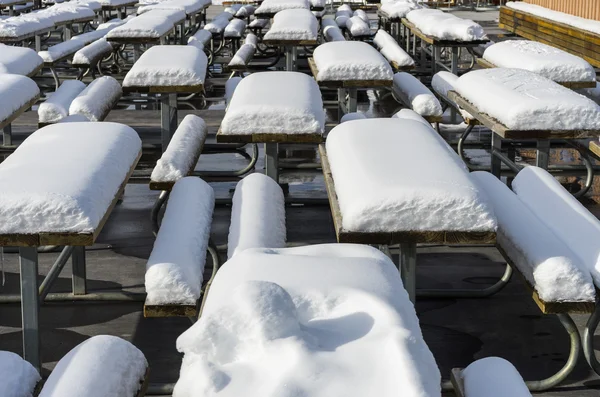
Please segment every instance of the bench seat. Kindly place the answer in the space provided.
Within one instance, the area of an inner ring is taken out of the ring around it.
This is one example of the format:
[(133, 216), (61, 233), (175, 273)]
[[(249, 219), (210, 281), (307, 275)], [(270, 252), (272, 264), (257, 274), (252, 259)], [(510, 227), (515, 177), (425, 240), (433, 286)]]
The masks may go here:
[(316, 44), (318, 36), (318, 23), (316, 18), (309, 10), (301, 9), (288, 9), (279, 12), (274, 16), (272, 25), (262, 39), (266, 44), (273, 43), (290, 41), (295, 42), (302, 42), (308, 44)]
[(380, 12), (384, 17), (394, 21), (398, 21), (405, 17), (412, 10), (420, 8), (419, 4), (408, 2), (394, 1), (392, 2), (387, 2), (382, 4), (380, 8)]
[(251, 44), (244, 44), (236, 52), (227, 66), (229, 70), (246, 70), (256, 51), (256, 46)]
[(0, 73), (15, 74), (31, 77), (39, 72), (42, 66), (44, 61), (34, 50), (27, 48), (11, 46), (0, 44)]
[(74, 67), (82, 69), (89, 69), (95, 67), (104, 58), (112, 53), (114, 48), (106, 39), (102, 38), (87, 45), (76, 52), (73, 56), (71, 64)]
[(406, 18), (420, 33), (440, 41), (470, 42), (487, 41), (487, 37), (482, 27), (474, 21), (461, 18), (453, 14), (448, 13), (435, 9), (422, 8), (411, 11), (407, 13)]
[(222, 12), (213, 18), (211, 22), (207, 23), (203, 28), (208, 31), (214, 35), (221, 35), (226, 27), (229, 23), (229, 21), (233, 19), (233, 14), (226, 12)]
[(205, 29), (199, 29), (195, 34), (188, 38), (187, 44), (195, 46), (200, 49), (203, 50), (212, 39), (212, 33)]
[(328, 42), (335, 41), (345, 41), (345, 37), (340, 29), (334, 19), (324, 18), (321, 21), (321, 28), (324, 39)]
[(368, 37), (372, 36), (372, 32), (371, 32), (369, 24), (362, 19), (358, 16), (353, 16), (348, 18), (346, 22), (346, 27), (347, 31), (352, 37), (357, 38), (361, 38)]
[(401, 48), (393, 37), (383, 30), (379, 29), (374, 37), (373, 42), (378, 48), (381, 54), (385, 57), (395, 70), (409, 70), (415, 67), (415, 61)]
[(164, 15), (157, 15), (151, 12), (139, 16), (130, 20), (125, 24), (117, 27), (107, 33), (106, 38), (108, 41), (127, 42), (144, 41), (148, 40), (153, 41), (157, 41), (161, 39), (174, 29), (174, 24), (171, 18)]
[(442, 71), (435, 74), (432, 79), (431, 84), (432, 88), (439, 97), (445, 102), (451, 106), (462, 115), (461, 116), (468, 125), (475, 125), (479, 124), (476, 118), (458, 105), (454, 100), (449, 97), (449, 91), (455, 91), (456, 83), (459, 77), (449, 72)]
[(394, 96), (407, 106), (426, 119), (431, 122), (441, 121), (443, 111), (440, 103), (433, 93), (415, 77), (405, 72), (399, 72), (394, 75), (393, 84), (393, 90)]
[(37, 102), (40, 95), (40, 91), (36, 83), (28, 77), (19, 75), (9, 74), (2, 74), (0, 77), (0, 128), (7, 126), (15, 119)]
[(41, 51), (37, 54), (44, 60), (44, 66), (49, 67), (54, 66), (55, 63), (59, 62), (71, 57), (78, 51), (85, 46), (84, 42), (79, 40), (68, 40), (49, 47), (47, 50)]
[(238, 39), (242, 38), (246, 28), (246, 22), (242, 19), (232, 19), (227, 25), (224, 30), (223, 33), (224, 38), (233, 39)]
[(36, 395), (35, 391), (38, 384), (42, 379), (39, 373), (33, 366), (18, 355), (14, 353), (6, 351), (0, 351), (0, 376), (3, 380), (0, 383), (0, 395), (7, 396), (26, 397)]
[(76, 80), (65, 80), (56, 91), (49, 96), (49, 98), (38, 106), (39, 127), (60, 121), (69, 115), (69, 108), (74, 99), (84, 90), (86, 86), (83, 82)]
[(115, 78), (108, 76), (103, 76), (92, 81), (72, 102), (69, 107), (69, 115), (80, 115), (84, 116), (91, 121), (103, 121), (122, 96), (122, 91), (121, 86)]

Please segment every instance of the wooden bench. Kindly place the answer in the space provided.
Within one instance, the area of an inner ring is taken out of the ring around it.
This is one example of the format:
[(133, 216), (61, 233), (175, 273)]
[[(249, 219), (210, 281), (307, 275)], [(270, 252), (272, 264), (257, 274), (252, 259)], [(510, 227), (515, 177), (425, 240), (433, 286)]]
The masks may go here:
[(0, 89), (0, 126), (3, 130), (3, 147), (12, 147), (12, 134), (11, 123), (37, 102), (40, 96), (40, 91), (36, 83), (28, 77), (17, 75), (3, 75), (1, 80)]
[(395, 39), (386, 32), (380, 29), (377, 32), (374, 37), (373, 42), (378, 48), (380, 52), (388, 61), (395, 71), (406, 71), (414, 69), (415, 65), (414, 61), (398, 44)]
[(82, 80), (87, 71), (91, 72), (92, 78), (95, 78), (95, 73), (96, 69), (101, 72), (101, 61), (108, 56), (114, 51), (114, 47), (106, 39), (102, 38), (91, 43), (87, 45), (75, 53), (71, 61), (71, 67), (81, 69), (77, 79)]
[(38, 53), (44, 61), (43, 67), (50, 70), (55, 83), (55, 92), (60, 87), (60, 79), (56, 71), (56, 68), (59, 64), (71, 59), (75, 53), (84, 47), (85, 43), (80, 40), (68, 40), (49, 47), (45, 50)]
[(81, 115), (92, 121), (102, 121), (106, 118), (108, 114), (118, 102), (122, 95), (122, 90), (120, 85), (117, 80), (109, 76), (103, 76), (92, 81), (71, 103), (69, 109), (69, 115)]
[(405, 72), (397, 72), (394, 76), (392, 91), (394, 97), (400, 102), (417, 113), (430, 123), (436, 123), (442, 120), (443, 111), (440, 103), (433, 93), (415, 77)]

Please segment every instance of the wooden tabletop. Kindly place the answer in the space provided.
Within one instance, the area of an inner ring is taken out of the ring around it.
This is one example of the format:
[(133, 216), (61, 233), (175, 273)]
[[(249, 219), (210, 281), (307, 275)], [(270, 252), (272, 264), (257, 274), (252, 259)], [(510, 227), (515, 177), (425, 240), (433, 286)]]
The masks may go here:
[(217, 143), (293, 143), (318, 144), (324, 141), (322, 133), (283, 134), (281, 133), (266, 133), (244, 134), (223, 134), (219, 128), (216, 138)]
[(262, 42), (266, 45), (271, 46), (300, 46), (317, 45), (318, 43), (317, 39), (313, 40), (264, 40), (264, 38)]
[(123, 86), (123, 93), (161, 93), (165, 94), (176, 93), (190, 94), (195, 93), (200, 93), (204, 91), (204, 84), (199, 85), (179, 86), (168, 86), (170, 85), (162, 86)]
[(311, 56), (308, 61), (311, 71), (319, 86), (327, 88), (366, 88), (389, 87), (393, 85), (393, 79), (385, 80), (333, 80), (321, 81), (317, 79), (319, 71), (313, 58)]
[(405, 18), (402, 18), (402, 24), (409, 28), (411, 32), (424, 41), (429, 44), (437, 46), (441, 46), (450, 47), (454, 46), (463, 47), (474, 47), (483, 44), (488, 43), (490, 39), (469, 41), (453, 40), (441, 40), (434, 37), (425, 34), (421, 31), (412, 23)]

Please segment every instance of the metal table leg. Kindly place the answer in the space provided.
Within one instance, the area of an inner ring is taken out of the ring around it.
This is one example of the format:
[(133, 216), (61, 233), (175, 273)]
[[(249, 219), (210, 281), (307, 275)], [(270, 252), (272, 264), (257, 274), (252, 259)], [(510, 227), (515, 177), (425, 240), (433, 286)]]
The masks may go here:
[(297, 47), (295, 46), (286, 46), (286, 70), (289, 71), (295, 71), (296, 69)]
[(341, 121), (342, 116), (347, 112), (346, 105), (346, 89), (342, 88), (338, 88), (337, 92), (338, 94), (338, 121)]
[(12, 144), (12, 127), (10, 123), (3, 128), (3, 146), (11, 146)]
[(41, 37), (39, 34), (35, 36), (35, 46), (36, 52), (40, 52), (41, 50)]
[(501, 152), (502, 142), (502, 138), (498, 135), (492, 131), (492, 135), (491, 150), (492, 148), (491, 157), (491, 173), (498, 178), (502, 177), (501, 176), (501, 159), (494, 155), (494, 151)]
[(357, 89), (355, 88), (350, 88), (346, 91), (348, 91), (347, 110), (348, 113), (356, 112), (357, 110)]
[(38, 256), (37, 247), (19, 247), (20, 260), (21, 294), (22, 327), (23, 331), (23, 356), (25, 360), (29, 362), (39, 371), (41, 366), (40, 359), (39, 332), (39, 307), (37, 277), (38, 275)]
[(550, 144), (549, 140), (540, 140), (536, 142), (536, 166), (544, 169), (548, 169), (549, 160)]
[(592, 369), (596, 374), (600, 375), (600, 364), (597, 359), (595, 354), (594, 345), (594, 335), (600, 321), (600, 305), (596, 304), (594, 311), (589, 318), (585, 328), (584, 329), (582, 337), (583, 345), (583, 349), (586, 360)]
[(170, 141), (172, 135), (175, 131), (177, 127), (177, 93), (161, 94), (161, 134), (162, 152), (165, 151)]
[(399, 264), (402, 281), (412, 303), (415, 304), (416, 300), (416, 268), (417, 250), (416, 243), (401, 243), (400, 245)]
[(279, 171), (278, 162), (278, 143), (265, 143), (265, 171), (266, 175), (278, 182)]
[(75, 246), (71, 257), (72, 259), (72, 287), (73, 295), (84, 295), (87, 293), (86, 282), (86, 269), (85, 246)]

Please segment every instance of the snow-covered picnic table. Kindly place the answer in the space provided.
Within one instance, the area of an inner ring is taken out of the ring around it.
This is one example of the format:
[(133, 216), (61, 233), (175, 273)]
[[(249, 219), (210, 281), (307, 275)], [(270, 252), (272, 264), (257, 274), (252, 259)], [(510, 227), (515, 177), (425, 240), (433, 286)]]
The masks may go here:
[(301, 9), (310, 10), (310, 2), (307, 0), (264, 0), (255, 11), (255, 17), (259, 19), (267, 19), (271, 18), (279, 12), (284, 10), (297, 9)]
[(28, 0), (0, 0), (0, 10), (3, 8), (8, 8), (8, 15), (10, 16), (14, 16), (15, 6), (27, 4)]
[(31, 77), (37, 74), (41, 69), (43, 65), (43, 59), (33, 50), (29, 48), (9, 46), (0, 43), (0, 73), (16, 74)]
[[(496, 229), (496, 219), (487, 199), (470, 179), (468, 170), (462, 161), (445, 141), (425, 122), (395, 118), (348, 121), (337, 126), (328, 134), (326, 145), (320, 145), (321, 160), (338, 242), (387, 245), (400, 244), (400, 265), (405, 287), (414, 303), (415, 292), (416, 243), (454, 244), (459, 243), (489, 243), (495, 241)], [(417, 163), (426, 165), (418, 173), (414, 173), (413, 165)]]
[(37, 17), (27, 14), (11, 17), (4, 19), (0, 19), (0, 43), (12, 44), (21, 43), (25, 43), (34, 37), (35, 43), (35, 49), (37, 53), (41, 50), (41, 37), (42, 35), (52, 31), (55, 27), (54, 21), (50, 18), (41, 16)]
[(123, 81), (123, 91), (128, 92), (161, 94), (161, 133), (162, 151), (166, 150), (171, 137), (177, 127), (177, 93), (195, 94), (203, 92), (208, 60), (204, 52), (195, 46), (189, 45), (185, 46), (177, 45), (161, 45), (152, 47), (144, 52), (125, 77)]
[(36, 83), (31, 79), (25, 76), (13, 74), (0, 74), (0, 127), (3, 131), (3, 146), (6, 147), (12, 146), (12, 132), (11, 123), (28, 109), (36, 103), (40, 95), (40, 91)]

